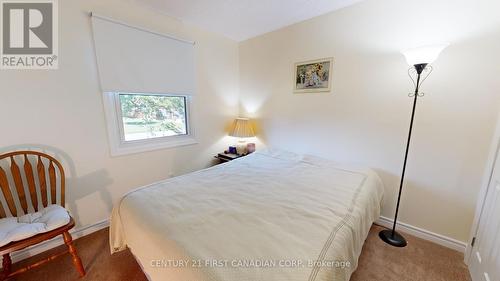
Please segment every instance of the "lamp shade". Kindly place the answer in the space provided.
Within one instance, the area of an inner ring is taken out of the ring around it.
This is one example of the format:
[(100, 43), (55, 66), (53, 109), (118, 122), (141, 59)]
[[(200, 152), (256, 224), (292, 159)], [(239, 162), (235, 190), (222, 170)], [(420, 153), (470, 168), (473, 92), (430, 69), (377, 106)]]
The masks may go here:
[(248, 118), (237, 118), (234, 122), (233, 128), (232, 129), (229, 135), (235, 137), (243, 138), (254, 137), (255, 135), (254, 131), (250, 123), (250, 119)]
[(402, 52), (406, 59), (409, 65), (412, 66), (420, 64), (430, 64), (436, 60), (441, 52), (441, 51), (445, 49), (449, 44), (439, 44), (437, 45), (432, 45), (415, 48), (403, 51)]

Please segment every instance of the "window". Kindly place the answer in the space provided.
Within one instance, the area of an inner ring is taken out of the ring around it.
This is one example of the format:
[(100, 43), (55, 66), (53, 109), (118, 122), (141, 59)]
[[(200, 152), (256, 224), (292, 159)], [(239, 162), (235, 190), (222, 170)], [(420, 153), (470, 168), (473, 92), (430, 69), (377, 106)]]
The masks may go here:
[(190, 106), (196, 94), (195, 48), (194, 42), (153, 31), (92, 13), (92, 26), (95, 51), (101, 89), (103, 93), (104, 105), (109, 138), (111, 155), (120, 155), (191, 144), (196, 144)]
[(187, 126), (186, 103), (186, 96), (180, 96), (157, 95), (137, 94), (127, 94), (119, 93), (119, 99), (121, 114), (122, 140), (129, 141), (140, 140), (172, 136), (187, 135), (188, 130)]
[(191, 96), (162, 94), (140, 93), (108, 92), (105, 95), (105, 108), (108, 125), (112, 155), (121, 155), (164, 148), (193, 144), (197, 143), (194, 137), (194, 132), (190, 125), (189, 110)]

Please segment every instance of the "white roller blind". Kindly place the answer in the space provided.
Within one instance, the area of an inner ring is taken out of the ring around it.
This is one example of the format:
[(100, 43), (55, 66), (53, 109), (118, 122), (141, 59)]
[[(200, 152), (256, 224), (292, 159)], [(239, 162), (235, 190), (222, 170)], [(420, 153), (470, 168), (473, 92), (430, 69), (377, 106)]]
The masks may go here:
[(92, 14), (92, 21), (94, 36), (94, 40), (102, 89), (105, 92), (115, 92), (166, 93), (171, 94), (194, 95), (195, 89), (194, 43), (185, 41), (132, 26), (94, 14)]

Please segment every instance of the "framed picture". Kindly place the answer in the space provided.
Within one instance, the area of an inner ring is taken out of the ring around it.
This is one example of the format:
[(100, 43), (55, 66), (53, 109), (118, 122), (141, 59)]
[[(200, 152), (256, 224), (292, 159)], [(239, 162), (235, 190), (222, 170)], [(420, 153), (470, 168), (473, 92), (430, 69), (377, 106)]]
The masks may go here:
[(295, 63), (294, 88), (294, 93), (301, 93), (324, 92), (330, 92), (331, 88), (331, 79), (333, 63), (333, 58), (326, 58), (315, 60), (297, 63)]

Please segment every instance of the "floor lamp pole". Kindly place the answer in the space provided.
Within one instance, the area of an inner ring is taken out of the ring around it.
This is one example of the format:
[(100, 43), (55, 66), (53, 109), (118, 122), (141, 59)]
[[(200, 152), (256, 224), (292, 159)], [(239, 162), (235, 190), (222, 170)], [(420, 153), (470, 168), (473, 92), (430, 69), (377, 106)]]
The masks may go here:
[(417, 79), (415, 91), (413, 95), (413, 105), (410, 124), (403, 166), (399, 189), (398, 197), (392, 230), (384, 230), (379, 233), (380, 238), (385, 242), (391, 245), (398, 247), (403, 247), (407, 245), (405, 238), (396, 231), (397, 218), (398, 216), (400, 201), (403, 187), (407, 161), (410, 144), (415, 113), (417, 101), (419, 94), (419, 86), (421, 82), (421, 74), (427, 65), (428, 64), (420, 64), (415, 66), (417, 73)]

